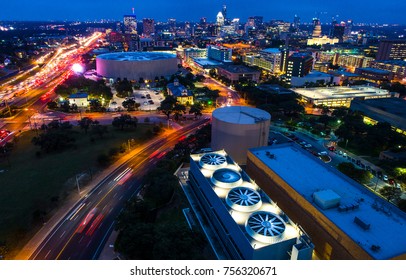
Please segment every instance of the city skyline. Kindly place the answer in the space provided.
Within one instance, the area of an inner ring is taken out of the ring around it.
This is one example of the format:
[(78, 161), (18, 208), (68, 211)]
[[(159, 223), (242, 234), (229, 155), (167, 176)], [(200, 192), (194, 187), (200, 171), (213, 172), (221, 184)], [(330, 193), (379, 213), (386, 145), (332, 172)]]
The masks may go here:
[(173, 2), (161, 0), (155, 0), (152, 6), (151, 2), (138, 2), (126, 0), (111, 5), (111, 1), (105, 0), (98, 1), (96, 6), (93, 0), (73, 0), (56, 4), (48, 0), (41, 0), (33, 2), (28, 0), (21, 0), (17, 2), (11, 1), (2, 4), (3, 12), (0, 16), (0, 20), (31, 20), (35, 21), (44, 20), (97, 20), (102, 19), (121, 20), (123, 15), (132, 13), (133, 7), (137, 18), (153, 18), (159, 21), (165, 21), (169, 18), (175, 18), (180, 21), (187, 21), (196, 22), (202, 17), (206, 17), (210, 21), (214, 21), (216, 15), (221, 9), (223, 4), (227, 5), (227, 13), (229, 18), (240, 18), (243, 22), (250, 16), (264, 16), (264, 20), (279, 19), (291, 22), (296, 14), (301, 18), (301, 22), (311, 22), (312, 17), (319, 17), (322, 23), (330, 23), (334, 16), (338, 21), (351, 19), (355, 22), (373, 23), (406, 24), (406, 20), (399, 11), (406, 10), (406, 2), (398, 0), (393, 0), (391, 5), (383, 10), (376, 0), (376, 5), (369, 1), (355, 1), (343, 0), (339, 5), (331, 3), (314, 4), (310, 1), (292, 1), (288, 7), (282, 3), (270, 3), (265, 0), (257, 0), (253, 6), (251, 2), (239, 0), (217, 0), (213, 1), (207, 0), (188, 1), (180, 0)]

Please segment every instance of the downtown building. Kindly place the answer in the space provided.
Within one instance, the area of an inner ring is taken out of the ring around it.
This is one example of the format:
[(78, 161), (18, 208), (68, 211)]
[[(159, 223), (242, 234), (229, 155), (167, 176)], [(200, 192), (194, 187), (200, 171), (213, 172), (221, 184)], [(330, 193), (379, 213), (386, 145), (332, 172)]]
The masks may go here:
[(377, 259), (381, 260), (398, 259), (406, 259), (406, 213), (343, 174), (333, 167), (328, 165), (302, 148), (297, 143), (288, 143), (264, 147), (248, 149), (246, 172), (261, 188), (294, 222), (299, 224), (311, 237), (315, 247), (315, 255), (317, 259), (348, 260), (364, 260)]
[(379, 44), (378, 52), (376, 56), (376, 60), (405, 60), (406, 58), (406, 40), (382, 40)]
[(293, 76), (294, 77), (303, 77), (305, 76), (312, 70), (313, 66), (313, 60), (314, 60), (313, 56), (307, 53), (303, 53), (299, 52), (291, 55), (287, 58), (287, 62), (286, 79), (288, 83), (290, 83)]
[(309, 237), (298, 224), (292, 222), (289, 218), (233, 160), (229, 156), (224, 150), (206, 153), (190, 155), (189, 184), (197, 203), (199, 210), (207, 221), (227, 259), (240, 260), (311, 260), (314, 246)]
[(281, 72), (282, 54), (282, 53), (279, 49), (273, 48), (267, 48), (269, 49), (265, 49), (261, 50), (258, 54), (247, 54), (243, 56), (243, 62), (248, 65), (251, 66), (256, 66), (267, 71), (268, 71), (273, 74), (277, 74)]

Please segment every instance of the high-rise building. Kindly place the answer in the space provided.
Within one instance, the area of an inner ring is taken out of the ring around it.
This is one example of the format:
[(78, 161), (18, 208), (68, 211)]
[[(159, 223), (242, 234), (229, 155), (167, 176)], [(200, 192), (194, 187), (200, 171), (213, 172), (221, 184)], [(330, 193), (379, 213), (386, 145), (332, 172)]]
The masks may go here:
[(226, 5), (223, 5), (222, 10), (223, 11), (221, 11), (225, 21), (226, 19), (227, 21), (227, 9)]
[(143, 21), (143, 35), (147, 37), (151, 37), (152, 36), (150, 35), (155, 33), (155, 24), (154, 19), (148, 18), (144, 18)]
[(313, 65), (313, 56), (307, 53), (302, 53), (298, 52), (300, 53), (295, 53), (288, 57), (287, 62), (287, 80), (290, 84), (291, 77), (303, 77), (307, 75), (312, 69)]
[(129, 34), (137, 34), (137, 21), (135, 13), (130, 15), (124, 15), (124, 21), (123, 19), (124, 27), (124, 33)]
[(293, 24), (291, 26), (293, 32), (298, 32), (300, 29), (300, 16), (299, 18), (296, 14), (294, 17)]
[(332, 26), (330, 37), (339, 39), (339, 42), (343, 42), (344, 35), (346, 26), (345, 22), (341, 22), (340, 24), (336, 23)]
[(406, 58), (406, 40), (402, 39), (404, 40), (383, 40), (379, 43), (379, 47), (378, 52), (376, 56), (376, 60), (405, 60)]
[(169, 18), (168, 20), (168, 24), (169, 30), (171, 33), (175, 33), (176, 31), (176, 19), (174, 18)]
[(224, 16), (221, 11), (219, 12), (218, 13), (216, 17), (216, 22), (219, 27), (220, 25), (220, 27), (224, 25), (225, 20)]

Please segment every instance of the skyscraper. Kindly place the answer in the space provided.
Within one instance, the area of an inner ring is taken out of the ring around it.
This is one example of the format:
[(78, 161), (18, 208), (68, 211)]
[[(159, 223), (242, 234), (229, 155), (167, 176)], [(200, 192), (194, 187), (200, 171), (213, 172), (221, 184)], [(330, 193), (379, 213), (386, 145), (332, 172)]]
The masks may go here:
[(293, 32), (298, 32), (300, 29), (300, 16), (299, 18), (296, 14), (294, 17), (293, 23), (291, 27), (292, 27)]
[(223, 15), (225, 21), (227, 18), (227, 9), (226, 5), (223, 5), (222, 11), (222, 15)]
[(218, 13), (216, 17), (216, 21), (217, 25), (221, 27), (222, 25), (223, 27), (225, 19), (224, 16), (221, 11), (219, 12)]
[(154, 19), (148, 18), (144, 18), (143, 21), (143, 35), (147, 37), (151, 37), (151, 34), (155, 33), (155, 26)]
[(124, 15), (123, 24), (124, 22), (124, 33), (129, 34), (137, 34), (137, 22), (136, 15), (134, 14), (130, 15)]

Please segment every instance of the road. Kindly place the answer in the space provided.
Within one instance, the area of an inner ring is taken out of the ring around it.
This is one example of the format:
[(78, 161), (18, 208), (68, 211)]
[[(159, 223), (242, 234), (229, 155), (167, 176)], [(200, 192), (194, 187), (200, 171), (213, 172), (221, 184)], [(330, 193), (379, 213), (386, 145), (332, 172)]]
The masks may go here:
[(199, 126), (209, 121), (206, 117), (168, 135), (163, 135), (152, 141), (134, 150), (131, 157), (102, 180), (86, 195), (75, 204), (66, 216), (62, 217), (41, 243), (37, 244), (37, 248), (28, 257), (28, 259), (42, 260), (46, 259), (51, 260), (66, 260), (71, 259), (80, 260), (97, 259), (109, 235), (114, 228), (115, 220), (117, 216), (123, 208), (125, 202), (138, 192), (142, 185), (141, 179), (146, 172), (157, 163), (163, 152), (171, 150), (178, 141), (181, 136), (193, 133)]

